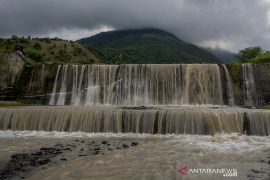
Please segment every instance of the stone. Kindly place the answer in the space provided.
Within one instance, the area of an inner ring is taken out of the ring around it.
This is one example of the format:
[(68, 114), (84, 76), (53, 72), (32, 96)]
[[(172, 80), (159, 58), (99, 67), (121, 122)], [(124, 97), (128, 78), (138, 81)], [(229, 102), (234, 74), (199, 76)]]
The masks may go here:
[(125, 144), (121, 145), (124, 147), (122, 148), (129, 148), (129, 145)]
[(251, 169), (251, 171), (255, 173), (259, 173), (259, 171), (257, 170)]
[(138, 142), (133, 142), (132, 141), (131, 146), (137, 146), (138, 144)]
[(107, 144), (107, 141), (102, 141), (101, 144)]

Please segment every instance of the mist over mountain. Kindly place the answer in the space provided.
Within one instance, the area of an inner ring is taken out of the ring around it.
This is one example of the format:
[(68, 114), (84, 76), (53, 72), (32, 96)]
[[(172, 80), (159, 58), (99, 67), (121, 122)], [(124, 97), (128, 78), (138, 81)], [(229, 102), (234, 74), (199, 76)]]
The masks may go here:
[(225, 63), (228, 62), (235, 60), (236, 58), (235, 59), (236, 54), (232, 52), (219, 48), (203, 48), (208, 51), (214, 55), (218, 58), (223, 62)]

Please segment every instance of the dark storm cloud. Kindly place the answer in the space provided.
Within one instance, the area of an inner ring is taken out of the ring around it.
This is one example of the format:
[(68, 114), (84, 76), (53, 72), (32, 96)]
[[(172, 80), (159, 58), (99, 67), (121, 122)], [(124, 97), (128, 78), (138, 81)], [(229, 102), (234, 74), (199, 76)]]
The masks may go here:
[(260, 45), (264, 48), (270, 48), (270, 24), (269, 20), (270, 14), (270, 4), (269, 0), (166, 0), (73, 0), (0, 0), (0, 36), (9, 36), (13, 34), (21, 35), (46, 36), (56, 36), (64, 38), (73, 39), (91, 35), (105, 29), (115, 29), (134, 28), (153, 27), (163, 29), (173, 33), (182, 39), (204, 46), (217, 46), (231, 50), (236, 50), (247, 46)]

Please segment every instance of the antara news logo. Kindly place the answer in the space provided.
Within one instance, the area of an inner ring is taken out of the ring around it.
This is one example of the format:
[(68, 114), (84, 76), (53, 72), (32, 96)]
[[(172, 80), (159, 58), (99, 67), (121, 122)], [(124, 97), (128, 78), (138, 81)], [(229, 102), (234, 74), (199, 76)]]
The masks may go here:
[(225, 177), (236, 177), (238, 176), (238, 172), (237, 169), (219, 168), (189, 168), (186, 164), (178, 169), (178, 172), (182, 174), (184, 176), (188, 176), (194, 174), (192, 175), (205, 174), (211, 175), (214, 174), (220, 174)]

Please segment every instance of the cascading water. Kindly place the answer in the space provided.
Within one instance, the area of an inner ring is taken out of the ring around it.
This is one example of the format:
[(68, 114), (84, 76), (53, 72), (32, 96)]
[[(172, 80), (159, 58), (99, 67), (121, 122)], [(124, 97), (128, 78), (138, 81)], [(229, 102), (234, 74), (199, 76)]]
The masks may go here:
[[(237, 132), (255, 135), (270, 135), (270, 111), (262, 110), (254, 110), (228, 106), (235, 106), (234, 94), (229, 72), (225, 65), (203, 64), (139, 65), (131, 64), (129, 65), (59, 65), (56, 74), (49, 102), (49, 107), (0, 108), (0, 130), (12, 130), (63, 131), (72, 132), (76, 131), (93, 132), (137, 133), (166, 134), (208, 134)], [(256, 90), (251, 64), (242, 65), (243, 70), (245, 102), (245, 106), (253, 106), (257, 105)]]
[(68, 94), (66, 90), (67, 90), (67, 74), (68, 66), (66, 65), (64, 65), (62, 71), (63, 71), (62, 74), (62, 78), (60, 92), (57, 100), (56, 105), (61, 105), (65, 104), (66, 96)]
[(56, 100), (55, 102), (56, 98), (56, 94), (57, 84), (59, 83), (57, 83), (59, 75), (59, 72), (61, 67), (59, 65), (57, 71), (54, 84), (53, 89), (53, 93), (52, 91), (51, 97), (49, 103), (49, 105), (53, 105), (56, 104)]
[(227, 91), (228, 101), (228, 105), (230, 106), (234, 106), (235, 104), (234, 96), (233, 91), (231, 80), (230, 75), (226, 66), (227, 65), (222, 65), (223, 68), (225, 72), (226, 78), (226, 85)]
[(242, 64), (243, 79), (244, 83), (243, 84), (243, 88), (244, 102), (245, 106), (252, 107), (257, 107), (258, 105), (258, 98), (256, 90), (256, 87), (254, 79), (253, 72), (252, 64)]
[(231, 108), (216, 109), (208, 108), (190, 108), (168, 107), (158, 107), (151, 109), (145, 109), (123, 108), (98, 106), (86, 107), (66, 107), (52, 107), (44, 108), (40, 107), (0, 109), (0, 130), (22, 130), (53, 131), (63, 131), (72, 132), (76, 131), (91, 132), (100, 132), (107, 133), (111, 132), (118, 133), (129, 133), (172, 134), (202, 134), (229, 133), (233, 132), (246, 133), (253, 135), (270, 135), (270, 111), (254, 110), (250, 110), (238, 108), (231, 109)]
[[(83, 65), (78, 67), (77, 65), (63, 66), (58, 67), (55, 83), (49, 105), (112, 105), (125, 106), (158, 105), (184, 105), (205, 104), (224, 105), (222, 89), (222, 84), (220, 72), (220, 68), (218, 65), (202, 64), (188, 65)], [(230, 89), (229, 98), (233, 102), (233, 97)], [(229, 77), (227, 82), (231, 88)], [(60, 83), (60, 89), (55, 87)], [(65, 96), (71, 93), (72, 96)], [(231, 101), (228, 105), (232, 105)], [(67, 90), (71, 89), (71, 92)], [(55, 94), (59, 94), (57, 97)]]

